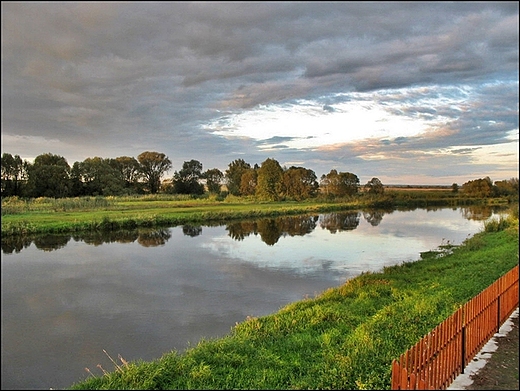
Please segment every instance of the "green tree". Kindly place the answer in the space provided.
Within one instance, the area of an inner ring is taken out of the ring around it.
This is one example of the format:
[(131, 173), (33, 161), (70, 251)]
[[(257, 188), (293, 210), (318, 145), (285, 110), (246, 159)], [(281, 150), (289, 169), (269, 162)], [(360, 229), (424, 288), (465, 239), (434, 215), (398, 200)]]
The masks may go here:
[(165, 172), (167, 172), (172, 166), (170, 159), (163, 153), (147, 151), (138, 155), (137, 159), (140, 165), (139, 170), (143, 177), (147, 185), (147, 190), (153, 194), (157, 193), (161, 184), (161, 179)]
[(62, 156), (46, 153), (36, 157), (33, 164), (28, 166), (28, 180), (29, 194), (34, 197), (38, 197), (42, 196), (55, 198), (66, 197), (69, 195), (69, 183), (70, 167), (66, 159)]
[(340, 176), (341, 182), (340, 180), (342, 191), (347, 195), (351, 196), (357, 194), (359, 190), (359, 186), (360, 182), (358, 177), (354, 174), (349, 172), (342, 172), (341, 174), (340, 172)]
[(69, 180), (69, 197), (77, 197), (86, 195), (86, 188), (82, 178), (82, 166), (81, 162), (75, 161), (70, 171)]
[(219, 193), (221, 189), (223, 178), (224, 180), (224, 175), (218, 168), (214, 168), (212, 169), (206, 170), (203, 174), (203, 178), (207, 179), (206, 180), (206, 184), (207, 188), (210, 193)]
[(257, 186), (258, 175), (258, 171), (254, 168), (249, 168), (243, 172), (241, 179), (240, 188), (240, 194), (246, 196), (251, 195), (255, 195)]
[(452, 188), (452, 192), (455, 193), (457, 193), (459, 189), (459, 187), (457, 183), (453, 183), (451, 187)]
[(292, 166), (283, 172), (282, 179), (282, 192), (284, 196), (297, 200), (301, 200), (314, 197), (316, 196), (319, 188), (316, 175), (313, 170), (312, 170), (301, 167)]
[(140, 192), (139, 182), (142, 177), (142, 174), (140, 170), (140, 165), (138, 161), (133, 157), (125, 156), (121, 156), (109, 160), (109, 164), (117, 171), (119, 179), (123, 181), (124, 185), (128, 192)]
[(330, 196), (342, 197), (343, 196), (349, 196), (357, 194), (359, 189), (359, 178), (355, 174), (347, 172), (337, 172), (337, 170), (333, 169), (326, 175), (322, 175), (320, 182), (320, 188), (323, 193)]
[(256, 191), (256, 195), (261, 199), (275, 201), (279, 200), (281, 191), (283, 170), (277, 160), (268, 157), (261, 165), (258, 171), (258, 177)]
[(225, 171), (225, 175), (227, 187), (229, 192), (233, 195), (241, 195), (240, 190), (241, 180), (243, 173), (247, 170), (251, 168), (251, 165), (242, 159), (236, 159), (228, 165), (228, 169)]
[(8, 153), (4, 153), (0, 159), (1, 171), (1, 196), (18, 196), (22, 195), (22, 185), (27, 177), (27, 162), (22, 161), (21, 157), (18, 155), (13, 156)]
[(174, 173), (173, 182), (174, 192), (180, 194), (204, 194), (204, 186), (199, 182), (202, 178), (202, 174), (203, 164), (196, 160), (191, 160), (183, 163), (183, 168), (179, 171)]
[(365, 190), (370, 194), (383, 194), (384, 192), (384, 187), (382, 183), (378, 178), (375, 177), (368, 181), (365, 186)]
[(495, 190), (495, 194), (498, 196), (506, 196), (518, 194), (519, 187), (518, 186), (518, 178), (512, 178), (508, 180), (496, 181), (495, 180), (494, 186)]
[(110, 195), (120, 195), (124, 193), (125, 184), (120, 175), (119, 171), (115, 169), (111, 163), (111, 159), (106, 159), (99, 157), (94, 157), (92, 158), (88, 158), (77, 165), (75, 163), (72, 170), (73, 174), (71, 175), (75, 180), (79, 173), (79, 178), (83, 185), (83, 189), (82, 193), (85, 195), (101, 195), (105, 196)]

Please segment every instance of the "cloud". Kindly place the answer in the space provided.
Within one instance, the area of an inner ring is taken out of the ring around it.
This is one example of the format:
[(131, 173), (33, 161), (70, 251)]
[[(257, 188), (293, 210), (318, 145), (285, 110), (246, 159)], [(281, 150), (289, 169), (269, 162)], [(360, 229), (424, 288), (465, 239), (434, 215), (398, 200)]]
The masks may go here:
[[(402, 177), (398, 163), (419, 155), (426, 158), (431, 150), (499, 145), (518, 142), (510, 136), (518, 133), (518, 2), (421, 2), (415, 3), (375, 2), (240, 2), (236, 3), (180, 2), (84, 3), (2, 2), (2, 151), (29, 157), (48, 152), (44, 145), (19, 140), (57, 140), (51, 152), (65, 156), (71, 162), (94, 156), (135, 156), (147, 149), (166, 153), (177, 168), (190, 159), (198, 159), (206, 166), (224, 168), (239, 155), (252, 164), (264, 161), (270, 152), (280, 161), (297, 161), (321, 174), (333, 167), (373, 177), (378, 168), (397, 180)], [(370, 136), (371, 174), (364, 174), (366, 155), (357, 155), (360, 141), (344, 140), (331, 128), (333, 119), (347, 121), (346, 112), (355, 108), (366, 117), (343, 123), (343, 133), (363, 128)], [(263, 142), (248, 132), (253, 118), (259, 130), (263, 122), (277, 129), (276, 135), (266, 128)], [(394, 155), (389, 148), (410, 152), (394, 162), (382, 157)], [(458, 167), (454, 153), (443, 157), (448, 168)], [(301, 121), (313, 124), (315, 130), (296, 131)], [(473, 166), (475, 176), (484, 167), (493, 167), (492, 162)], [(334, 154), (342, 145), (352, 156)], [(429, 173), (428, 164), (413, 166)], [(379, 115), (379, 128), (369, 119)], [(472, 175), (460, 168), (460, 176)], [(516, 166), (506, 172), (515, 175)], [(395, 132), (395, 124), (404, 128)], [(410, 129), (424, 126), (420, 132)]]

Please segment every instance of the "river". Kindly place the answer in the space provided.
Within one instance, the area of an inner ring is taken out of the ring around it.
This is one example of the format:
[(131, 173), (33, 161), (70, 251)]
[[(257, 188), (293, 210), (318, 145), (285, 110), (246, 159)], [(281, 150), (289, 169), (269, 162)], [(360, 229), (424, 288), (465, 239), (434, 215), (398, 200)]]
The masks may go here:
[(233, 325), (249, 316), (261, 316), (275, 312), (286, 304), (316, 295), (330, 287), (338, 286), (365, 271), (378, 271), (387, 266), (420, 259), (420, 253), (434, 249), (443, 244), (459, 244), (483, 228), (483, 220), (498, 214), (497, 209), (449, 208), (382, 211), (359, 211), (243, 221), (211, 226), (184, 226), (99, 234), (51, 235), (28, 238), (2, 239), (1, 275), (2, 281), (1, 389), (51, 389), (64, 388), (87, 377), (86, 368), (100, 376), (103, 369), (111, 371), (115, 368), (104, 351), (116, 360), (119, 354), (126, 360), (152, 360), (171, 350), (181, 351), (196, 344), (201, 338), (215, 338), (229, 333)]

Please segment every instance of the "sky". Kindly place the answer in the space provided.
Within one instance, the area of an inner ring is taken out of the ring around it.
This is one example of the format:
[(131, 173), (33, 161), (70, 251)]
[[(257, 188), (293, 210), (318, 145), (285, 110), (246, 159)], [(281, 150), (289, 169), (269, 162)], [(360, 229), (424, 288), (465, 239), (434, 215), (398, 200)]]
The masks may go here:
[(215, 168), (225, 172), (231, 162), (241, 158), (253, 167), (269, 158), (277, 160), (282, 167), (298, 166), (313, 170), (318, 178), (332, 170), (355, 173), (363, 185), (376, 176), (383, 184), (446, 185), (487, 177), (495, 181), (519, 177), (519, 1), (506, 2), (110, 2), (1, 2), (1, 150), (31, 162), (36, 156), (47, 153), (63, 156), (71, 166), (88, 158), (136, 157), (145, 150), (164, 153), (173, 164), (165, 179), (182, 169), (184, 162), (196, 160), (203, 164), (203, 171)]

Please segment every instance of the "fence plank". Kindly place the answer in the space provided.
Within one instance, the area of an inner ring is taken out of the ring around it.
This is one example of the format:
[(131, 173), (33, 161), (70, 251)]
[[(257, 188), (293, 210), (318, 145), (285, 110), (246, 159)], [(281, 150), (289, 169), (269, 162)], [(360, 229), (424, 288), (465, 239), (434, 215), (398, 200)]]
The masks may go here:
[(399, 377), (396, 375), (401, 372), (399, 372), (400, 367), (398, 361), (394, 359), (392, 362), (391, 389), (394, 390), (400, 390), (401, 388), (399, 382)]

